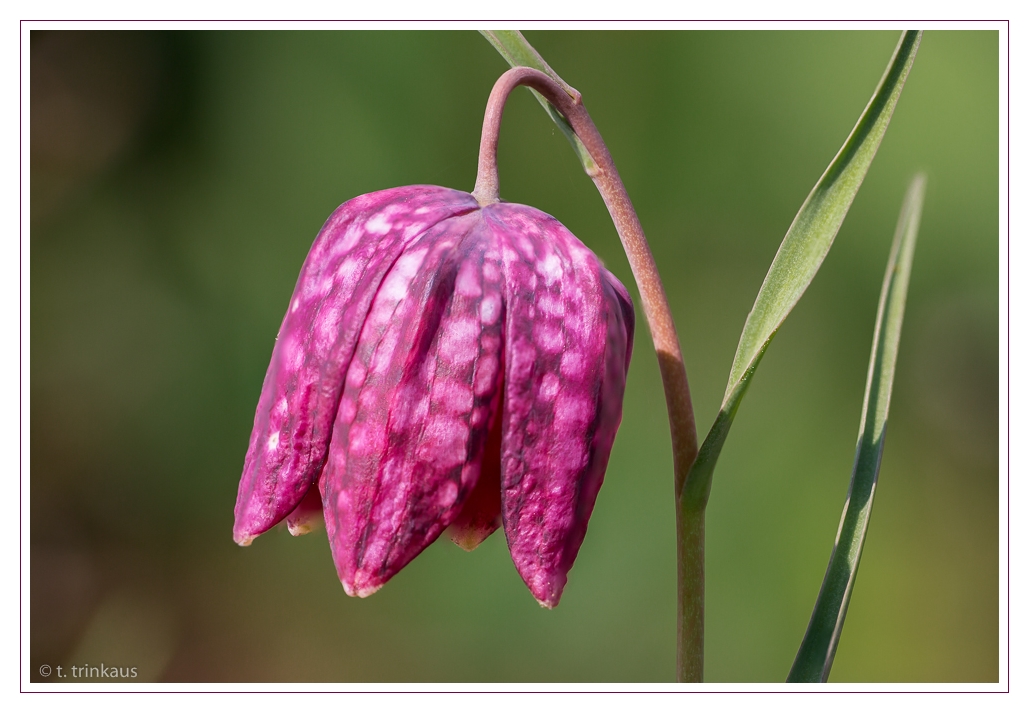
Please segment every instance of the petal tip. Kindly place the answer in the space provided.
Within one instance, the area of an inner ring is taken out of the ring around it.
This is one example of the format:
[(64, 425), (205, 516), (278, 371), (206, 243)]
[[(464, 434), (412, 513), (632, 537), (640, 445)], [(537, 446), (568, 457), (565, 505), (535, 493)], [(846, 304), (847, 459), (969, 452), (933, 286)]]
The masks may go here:
[(561, 591), (555, 592), (552, 590), (544, 594), (533, 592), (531, 596), (535, 599), (537, 604), (544, 609), (554, 609), (561, 600)]
[(316, 526), (314, 523), (306, 522), (287, 522), (287, 528), (290, 535), (297, 537), (309, 534), (314, 530)]
[(313, 485), (309, 490), (295, 510), (286, 517), (286, 525), (290, 534), (295, 537), (305, 535), (320, 529), (325, 525), (322, 503), (318, 487)]
[(567, 575), (559, 572), (550, 574), (539, 572), (533, 576), (523, 578), (532, 595), (543, 609), (554, 609), (558, 605), (563, 593), (564, 588), (567, 582)]
[(472, 552), (481, 544), (483, 540), (476, 536), (465, 533), (449, 532), (448, 535), (452, 542), (466, 552)]
[(530, 590), (533, 596), (541, 607), (549, 610), (557, 607), (561, 598), (563, 591), (563, 586), (555, 586), (551, 584), (544, 589), (535, 591)]
[(364, 586), (360, 586), (352, 585), (347, 582), (342, 582), (342, 584), (346, 594), (351, 597), (362, 598), (366, 598), (379, 590), (383, 585), (383, 583), (375, 584), (368, 584)]
[(472, 526), (456, 523), (452, 523), (445, 532), (452, 542), (466, 552), (471, 552), (484, 542), (490, 535), (498, 529), (500, 525), (498, 516), (494, 521), (486, 523), (478, 523)]

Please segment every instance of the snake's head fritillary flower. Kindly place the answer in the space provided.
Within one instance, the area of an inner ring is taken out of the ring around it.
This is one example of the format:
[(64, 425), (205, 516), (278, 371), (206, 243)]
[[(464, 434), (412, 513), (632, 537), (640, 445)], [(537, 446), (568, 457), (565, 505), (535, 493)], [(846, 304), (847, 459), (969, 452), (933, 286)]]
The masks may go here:
[(470, 550), (502, 525), (515, 566), (536, 599), (545, 607), (556, 606), (585, 534), (619, 424), (634, 327), (633, 305), (624, 287), (579, 240), (555, 219), (531, 207), (501, 202), (482, 206), (468, 193), (432, 186), (410, 186), (367, 194), (344, 203), (328, 219), (311, 248), (279, 332), (260, 398), (236, 502), (234, 538), (244, 545), (285, 518), (293, 534), (303, 534), (323, 515), (337, 572), (348, 595), (367, 596), (379, 588), (447, 529), (455, 542)]

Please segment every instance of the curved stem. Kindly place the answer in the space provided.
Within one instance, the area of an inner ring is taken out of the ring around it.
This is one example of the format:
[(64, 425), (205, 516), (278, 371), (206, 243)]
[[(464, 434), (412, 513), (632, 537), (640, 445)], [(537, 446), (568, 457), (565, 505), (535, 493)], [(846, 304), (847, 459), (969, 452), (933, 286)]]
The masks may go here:
[[(582, 103), (581, 95), (569, 86), (568, 91), (543, 72), (526, 67), (516, 67), (503, 74), (495, 84), (487, 104), (480, 147), (477, 177), (473, 195), (482, 206), (499, 201), (499, 184), (496, 159), (499, 133), (503, 109), (509, 95), (518, 86), (527, 86), (539, 92), (564, 115), (595, 163), (595, 169), (588, 172), (607, 206), (622, 243), (639, 290), (643, 308), (658, 358), (670, 424), (673, 459), (675, 503), (679, 502), (684, 482), (697, 453), (697, 435), (687, 375), (674, 323), (657, 267), (634, 209), (605, 143)], [(681, 507), (676, 506), (677, 536), (679, 555), (679, 680), (700, 681), (703, 665), (703, 517), (691, 524), (685, 523)]]

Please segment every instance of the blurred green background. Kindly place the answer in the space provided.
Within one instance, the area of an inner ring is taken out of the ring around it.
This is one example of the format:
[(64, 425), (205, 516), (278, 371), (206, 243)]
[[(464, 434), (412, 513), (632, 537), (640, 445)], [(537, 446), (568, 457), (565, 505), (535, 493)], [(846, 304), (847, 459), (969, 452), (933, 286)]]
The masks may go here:
[[(622, 424), (589, 531), (559, 608), (543, 611), (520, 582), (499, 533), (470, 555), (441, 539), (367, 601), (346, 598), (334, 572), (324, 532), (296, 539), (277, 528), (243, 550), (231, 541), (234, 498), (268, 355), (304, 257), (324, 219), (340, 203), (361, 193), (418, 182), (471, 190), (483, 110), (490, 88), (507, 64), (475, 32), (33, 32), (31, 38), (31, 664), (137, 666), (140, 681), (672, 681), (675, 656), (675, 559), (670, 448), (657, 365), (645, 327), (638, 332)], [(905, 186), (919, 168), (930, 176), (875, 511), (831, 681), (997, 681), (998, 675), (998, 33), (928, 31), (879, 154), (820, 274), (772, 345), (749, 391), (716, 472), (708, 519), (707, 681), (783, 681), (801, 640), (831, 548), (848, 485), (879, 288)], [(896, 43), (896, 32), (537, 32), (526, 35), (564, 79), (580, 90), (619, 167), (656, 255), (678, 325), (703, 435), (717, 411), (741, 327), (768, 265), (799, 206), (845, 138), (871, 95)], [(501, 195), (557, 216), (631, 286), (631, 274), (604, 206), (561, 135), (526, 90), (509, 103), (500, 145)]]

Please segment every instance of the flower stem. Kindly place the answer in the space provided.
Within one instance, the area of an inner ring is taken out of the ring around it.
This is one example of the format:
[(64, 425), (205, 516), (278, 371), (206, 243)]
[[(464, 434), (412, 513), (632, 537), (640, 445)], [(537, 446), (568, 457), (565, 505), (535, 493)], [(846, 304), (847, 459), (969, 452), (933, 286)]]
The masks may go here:
[(509, 95), (518, 86), (527, 86), (543, 95), (566, 119), (593, 161), (587, 172), (596, 185), (612, 217), (638, 287), (644, 312), (657, 354), (666, 399), (672, 442), (679, 570), (678, 584), (679, 596), (678, 618), (679, 642), (678, 667), (679, 681), (700, 681), (703, 668), (704, 574), (704, 511), (686, 511), (678, 505), (686, 476), (697, 454), (697, 435), (687, 375), (674, 323), (657, 267), (637, 216), (605, 143), (582, 103), (581, 95), (575, 90), (559, 83), (543, 72), (527, 67), (515, 67), (501, 76), (494, 86), (487, 105), (481, 138), (477, 178), (473, 194), (482, 206), (499, 201), (499, 183), (496, 158), (499, 133), (503, 109)]
[(677, 681), (698, 683), (703, 681), (704, 657), (705, 550), (705, 507), (695, 509), (677, 508), (678, 599), (677, 622)]

